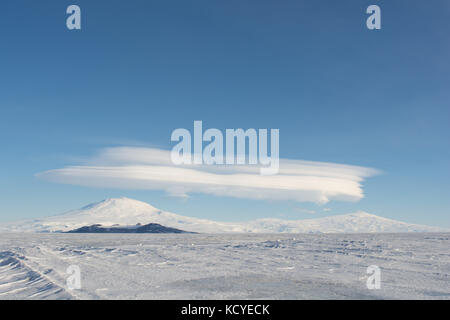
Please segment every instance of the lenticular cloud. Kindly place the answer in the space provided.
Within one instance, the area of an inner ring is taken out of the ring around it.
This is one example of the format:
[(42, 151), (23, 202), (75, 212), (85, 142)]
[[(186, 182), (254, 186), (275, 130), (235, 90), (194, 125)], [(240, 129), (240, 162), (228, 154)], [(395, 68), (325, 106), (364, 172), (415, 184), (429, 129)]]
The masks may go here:
[(306, 202), (325, 203), (332, 200), (347, 201), (358, 201), (364, 197), (362, 186), (363, 180), (378, 173), (375, 169), (357, 166), (297, 160), (280, 159), (280, 165), (279, 174), (269, 176), (259, 175), (259, 166), (251, 165), (175, 165), (171, 162), (170, 151), (153, 148), (118, 147), (101, 150), (97, 155), (86, 161), (81, 165), (71, 166), (51, 170), (37, 174), (38, 177), (52, 182), (94, 187), (132, 189), (163, 190), (174, 196), (187, 197), (189, 193), (201, 193), (222, 196), (253, 199), (282, 200), (292, 200), (300, 202)]

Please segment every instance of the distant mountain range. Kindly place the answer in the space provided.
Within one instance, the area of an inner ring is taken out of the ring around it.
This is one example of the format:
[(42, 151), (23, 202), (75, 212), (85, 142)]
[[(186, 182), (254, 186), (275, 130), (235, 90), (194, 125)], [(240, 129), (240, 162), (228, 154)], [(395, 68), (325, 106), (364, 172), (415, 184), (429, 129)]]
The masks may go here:
[(141, 225), (149, 228), (149, 224), (156, 224), (164, 228), (171, 228), (190, 232), (209, 233), (250, 233), (346, 233), (407, 232), (446, 232), (450, 231), (442, 228), (411, 224), (381, 217), (363, 212), (314, 219), (294, 220), (268, 219), (261, 219), (245, 222), (220, 222), (183, 216), (160, 210), (144, 202), (126, 198), (114, 198), (91, 204), (80, 209), (63, 214), (40, 219), (0, 224), (0, 231), (21, 232), (25, 231), (32, 232), (74, 232), (78, 229), (95, 225), (100, 228), (123, 227)]

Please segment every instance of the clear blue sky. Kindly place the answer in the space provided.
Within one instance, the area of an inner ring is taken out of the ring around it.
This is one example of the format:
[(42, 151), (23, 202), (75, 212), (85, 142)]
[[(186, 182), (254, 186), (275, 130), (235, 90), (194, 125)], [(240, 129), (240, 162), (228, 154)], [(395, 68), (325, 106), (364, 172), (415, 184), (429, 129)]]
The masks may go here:
[[(0, 6), (0, 133), (1, 155), (0, 178), (0, 221), (39, 217), (59, 213), (110, 197), (125, 196), (149, 202), (158, 207), (185, 215), (228, 221), (270, 217), (298, 219), (353, 212), (359, 210), (408, 222), (450, 227), (450, 4), (447, 0), (425, 1), (346, 1), (205, 0), (151, 1), (38, 1), (6, 0)], [(186, 200), (172, 198), (158, 191), (105, 189), (56, 184), (36, 179), (36, 173), (76, 163), (77, 157), (88, 157), (102, 147), (142, 144), (169, 149), (171, 131), (176, 128), (192, 128), (193, 120), (202, 120), (208, 128), (280, 128), (280, 157), (366, 166), (381, 169), (383, 174), (364, 181), (365, 198), (356, 203), (334, 202), (321, 206), (311, 203), (273, 202), (216, 197), (195, 194)], [(82, 31), (68, 31), (65, 25), (66, 7), (76, 3), (82, 8)], [(378, 4), (382, 11), (382, 30), (370, 32), (365, 25), (365, 10), (371, 4)]]

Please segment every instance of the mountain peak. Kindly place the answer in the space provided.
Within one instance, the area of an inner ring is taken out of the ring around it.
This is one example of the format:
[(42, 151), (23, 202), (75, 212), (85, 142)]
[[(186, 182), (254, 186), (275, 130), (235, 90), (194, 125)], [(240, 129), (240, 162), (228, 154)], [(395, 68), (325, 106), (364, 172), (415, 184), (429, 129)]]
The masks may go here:
[(92, 203), (88, 205), (81, 208), (80, 210), (89, 210), (96, 209), (101, 210), (110, 209), (116, 207), (125, 210), (133, 209), (146, 210), (153, 210), (157, 211), (158, 209), (145, 202), (125, 197), (120, 197), (118, 198), (108, 198), (103, 200), (99, 202)]
[(345, 216), (351, 216), (363, 218), (382, 218), (382, 217), (363, 211), (356, 211), (358, 212), (348, 214)]

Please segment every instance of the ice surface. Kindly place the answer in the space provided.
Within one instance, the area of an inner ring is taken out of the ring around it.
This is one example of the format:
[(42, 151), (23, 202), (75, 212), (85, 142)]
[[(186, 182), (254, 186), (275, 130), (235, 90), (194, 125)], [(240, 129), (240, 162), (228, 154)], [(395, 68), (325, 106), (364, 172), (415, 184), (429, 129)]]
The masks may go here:
[[(0, 233), (0, 299), (234, 299), (450, 299), (450, 233), (348, 234), (102, 234), (58, 234)], [(66, 284), (66, 270), (69, 265), (78, 265), (81, 271), (81, 290), (69, 290)], [(366, 270), (369, 265), (378, 265), (381, 269), (381, 290), (369, 290), (366, 286), (367, 275)]]

